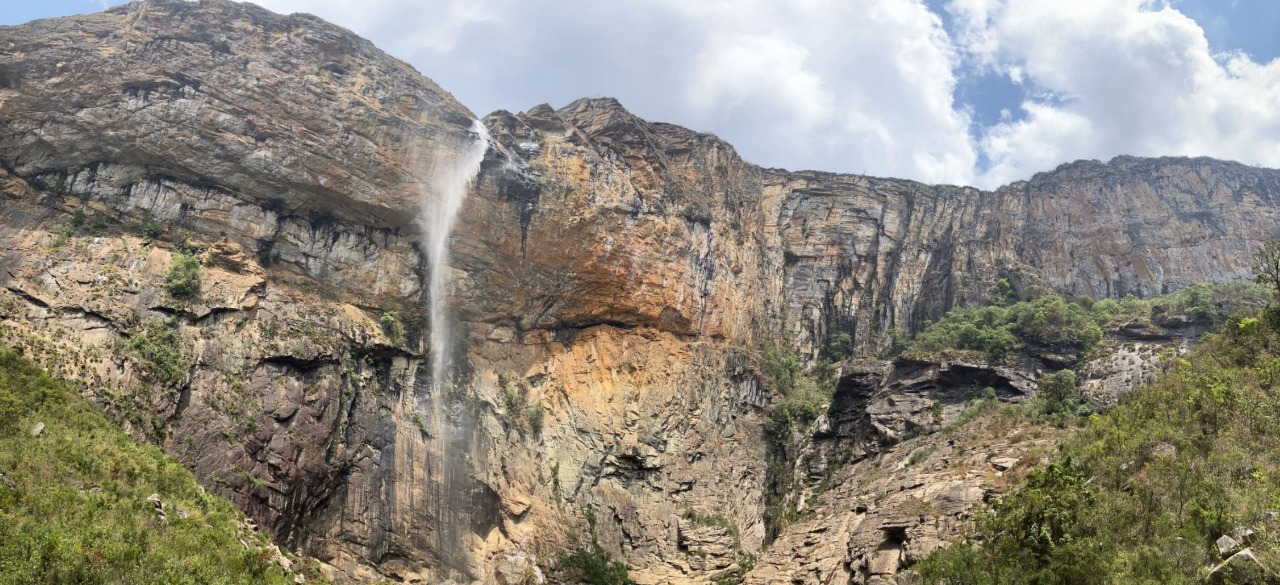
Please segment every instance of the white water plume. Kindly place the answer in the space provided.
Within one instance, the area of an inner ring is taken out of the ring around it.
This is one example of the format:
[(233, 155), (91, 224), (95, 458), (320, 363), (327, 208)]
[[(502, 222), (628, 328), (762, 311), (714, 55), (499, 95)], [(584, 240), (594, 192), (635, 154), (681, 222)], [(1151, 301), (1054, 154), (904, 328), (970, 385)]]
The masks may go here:
[(431, 498), (434, 511), (437, 552), (439, 560), (437, 582), (453, 584), (455, 577), (468, 582), (467, 576), (474, 572), (466, 541), (472, 516), (471, 471), (469, 461), (471, 426), (465, 413), (449, 388), (455, 358), (453, 322), (449, 315), (450, 270), (449, 241), (463, 203), (475, 180), (489, 146), (489, 134), (481, 122), (473, 121), (469, 134), (444, 145), (435, 145), (424, 152), (429, 158), (419, 158), (423, 180), (420, 220), (428, 273), (427, 294), (430, 333), (429, 344), (430, 387), (426, 389), (430, 410), (424, 414), (430, 425), (430, 453), (427, 472), (434, 478)]
[(474, 136), (469, 142), (464, 142), (444, 160), (435, 165), (429, 178), (421, 214), (429, 273), (428, 294), (430, 329), (430, 359), (432, 391), (441, 393), (447, 384), (453, 361), (452, 349), (454, 344), (448, 316), (449, 252), (449, 240), (460, 209), (477, 174), (489, 145), (489, 134), (482, 122), (474, 121), (470, 129)]

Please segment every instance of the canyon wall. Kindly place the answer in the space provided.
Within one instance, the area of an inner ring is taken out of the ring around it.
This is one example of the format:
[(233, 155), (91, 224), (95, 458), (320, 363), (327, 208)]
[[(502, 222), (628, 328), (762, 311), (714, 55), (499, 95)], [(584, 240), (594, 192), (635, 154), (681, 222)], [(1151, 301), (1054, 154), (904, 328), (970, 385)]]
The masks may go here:
[[(0, 28), (0, 336), (71, 379), (133, 434), (163, 445), (215, 490), (232, 498), (284, 544), (324, 562), (338, 579), (438, 580), (444, 567), (494, 582), (515, 582), (591, 530), (646, 583), (714, 580), (762, 551), (765, 483), (770, 457), (762, 426), (773, 397), (757, 367), (762, 343), (787, 343), (812, 360), (835, 332), (849, 332), (859, 353), (874, 354), (895, 331), (914, 332), (953, 306), (983, 302), (1000, 278), (1024, 292), (1042, 288), (1089, 296), (1153, 295), (1198, 282), (1247, 278), (1250, 253), (1279, 230), (1280, 172), (1208, 159), (1134, 159), (1076, 162), (992, 192), (891, 179), (759, 168), (714, 136), (641, 119), (608, 98), (485, 116), (493, 141), (453, 236), (452, 301), (467, 361), (452, 392), (429, 387), (423, 296), (427, 277), (417, 221), (435, 163), (469, 139), (473, 114), (424, 76), (351, 33), (308, 15), (283, 16), (224, 0), (153, 0), (93, 14)], [(174, 299), (164, 279), (176, 256), (201, 257), (203, 289), (197, 299)], [(461, 501), (443, 493), (436, 460), (461, 457), (471, 471)], [(430, 431), (441, 418), (466, 421), (463, 440), (445, 444)], [(727, 520), (731, 532), (689, 520), (701, 516)], [(461, 540), (469, 556), (446, 558), (449, 540)]]

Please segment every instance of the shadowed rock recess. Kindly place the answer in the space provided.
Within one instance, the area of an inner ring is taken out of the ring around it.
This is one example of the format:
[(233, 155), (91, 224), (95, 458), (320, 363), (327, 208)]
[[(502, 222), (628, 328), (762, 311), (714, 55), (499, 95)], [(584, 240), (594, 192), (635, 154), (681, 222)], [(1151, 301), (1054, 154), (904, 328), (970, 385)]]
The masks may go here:
[[(430, 80), (346, 30), (306, 15), (281, 16), (245, 3), (157, 0), (0, 29), (0, 339), (72, 381), (130, 433), (163, 446), (213, 490), (234, 500), (282, 545), (321, 561), (336, 580), (433, 582), (450, 573), (497, 584), (538, 580), (559, 551), (588, 539), (588, 509), (601, 545), (629, 564), (638, 583), (706, 583), (739, 572), (748, 557), (757, 559), (747, 582), (884, 582), (943, 540), (1003, 472), (1040, 444), (952, 440), (907, 464), (913, 428), (936, 428), (962, 412), (964, 397), (949, 390), (981, 383), (1014, 400), (1034, 386), (1020, 374), (967, 364), (846, 362), (836, 402), (793, 468), (800, 481), (827, 479), (820, 514), (787, 527), (765, 552), (765, 486), (772, 454), (763, 427), (774, 396), (758, 366), (761, 343), (785, 343), (811, 362), (836, 332), (849, 334), (856, 352), (870, 357), (890, 343), (890, 330), (917, 331), (953, 307), (986, 303), (997, 280), (1092, 297), (1152, 296), (1199, 282), (1248, 278), (1250, 253), (1280, 232), (1280, 172), (1209, 159), (1172, 158), (1074, 162), (992, 192), (891, 179), (756, 167), (715, 136), (638, 118), (610, 98), (484, 116), (493, 141), (452, 236), (451, 305), (462, 364), (451, 394), (429, 388), (424, 256), (417, 219), (432, 168), (468, 137), (473, 114)], [(177, 299), (165, 286), (171, 264), (188, 255), (200, 259), (200, 294)], [(469, 471), (461, 496), (442, 493), (441, 459), (461, 460)], [(445, 444), (430, 431), (445, 414), (468, 435)], [(467, 554), (445, 554), (455, 539)]]

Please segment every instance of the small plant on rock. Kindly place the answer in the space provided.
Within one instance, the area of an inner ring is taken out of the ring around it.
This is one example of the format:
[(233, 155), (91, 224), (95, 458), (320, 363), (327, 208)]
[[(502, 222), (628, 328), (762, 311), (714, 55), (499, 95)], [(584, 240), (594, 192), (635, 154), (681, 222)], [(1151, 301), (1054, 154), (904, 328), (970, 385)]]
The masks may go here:
[(192, 299), (198, 296), (201, 290), (202, 283), (200, 270), (201, 266), (200, 260), (195, 256), (182, 252), (178, 252), (173, 255), (172, 264), (165, 274), (165, 289), (174, 299)]
[(399, 345), (403, 343), (404, 339), (404, 332), (399, 320), (398, 315), (396, 311), (386, 311), (381, 314), (379, 320), (380, 326), (392, 344)]

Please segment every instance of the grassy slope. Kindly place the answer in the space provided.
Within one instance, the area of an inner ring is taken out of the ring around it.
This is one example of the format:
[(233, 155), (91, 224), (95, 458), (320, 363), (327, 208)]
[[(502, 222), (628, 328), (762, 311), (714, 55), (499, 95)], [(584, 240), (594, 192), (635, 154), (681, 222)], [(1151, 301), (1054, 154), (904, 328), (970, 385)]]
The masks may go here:
[[(1027, 583), (1202, 583), (1210, 567), (1220, 561), (1213, 541), (1238, 526), (1249, 526), (1260, 532), (1252, 550), (1270, 567), (1280, 567), (1280, 524), (1265, 519), (1270, 511), (1280, 511), (1280, 308), (1272, 307), (1257, 318), (1228, 320), (1221, 334), (1208, 338), (1184, 359), (1175, 360), (1153, 385), (1133, 390), (1112, 411), (1091, 417), (1080, 431), (1064, 443), (1055, 463), (1028, 474), (1026, 483), (976, 522), (969, 540), (934, 554), (918, 567), (928, 583), (964, 584)], [(1275, 582), (1258, 575), (1256, 582)]]
[[(88, 584), (93, 583), (284, 583), (292, 581), (275, 562), (264, 537), (240, 527), (242, 516), (230, 502), (207, 494), (188, 471), (155, 447), (137, 443), (115, 427), (91, 404), (11, 350), (0, 347), (0, 474), (0, 583)], [(163, 521), (148, 497), (158, 493), (168, 517)], [(38, 422), (46, 424), (42, 434), (35, 438), (31, 431)]]

